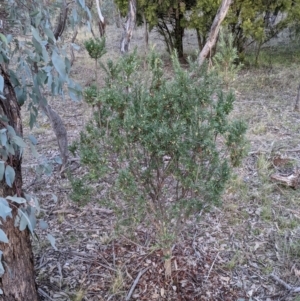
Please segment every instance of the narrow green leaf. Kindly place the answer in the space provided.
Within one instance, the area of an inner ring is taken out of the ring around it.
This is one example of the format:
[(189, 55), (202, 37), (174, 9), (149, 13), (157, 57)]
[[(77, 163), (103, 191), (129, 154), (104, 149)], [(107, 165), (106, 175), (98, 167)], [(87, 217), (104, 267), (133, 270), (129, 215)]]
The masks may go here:
[(10, 34), (9, 34), (5, 37), (7, 38), (7, 42), (10, 43), (13, 39), (12, 35)]
[(19, 86), (15, 87), (15, 92), (17, 97), (18, 103), (21, 107), (24, 104), (27, 98), (27, 94), (25, 90), (23, 89), (25, 88), (17, 87)]
[(20, 204), (26, 203), (26, 199), (22, 198), (23, 197), (8, 196), (7, 195), (6, 199), (17, 203)]
[(3, 243), (8, 243), (8, 239), (7, 236), (1, 228), (0, 230), (0, 241), (5, 242)]
[(61, 78), (65, 81), (67, 80), (67, 77), (65, 63), (61, 57), (60, 57), (56, 51), (53, 51), (52, 56), (52, 62), (56, 70), (59, 74)]
[(82, 8), (85, 8), (85, 0), (79, 0), (79, 4), (80, 4)]
[(41, 44), (42, 44), (42, 42), (41, 37), (40, 37), (38, 32), (36, 28), (32, 26), (31, 25), (31, 29), (33, 36), (38, 43)]
[(1, 33), (0, 34), (0, 39), (6, 44), (7, 44), (7, 40), (5, 35)]
[(21, 210), (19, 210), (20, 220), (19, 229), (20, 231), (24, 231), (26, 228), (28, 224), (28, 220), (29, 222), (27, 215), (26, 217), (26, 213), (25, 213)]
[(12, 187), (13, 183), (15, 179), (15, 172), (13, 168), (11, 166), (7, 165), (5, 169), (5, 178), (6, 184), (10, 187)]
[(4, 161), (0, 161), (0, 181), (4, 180), (3, 179), (5, 168), (5, 162)]
[(3, 93), (4, 85), (4, 79), (2, 75), (0, 75), (0, 92)]
[(71, 45), (74, 50), (79, 51), (80, 50), (80, 46), (74, 43), (71, 43)]
[(49, 61), (49, 57), (48, 52), (45, 47), (46, 46), (42, 46), (42, 54), (44, 62), (47, 63)]
[(39, 12), (38, 8), (37, 10), (34, 11), (30, 13), (31, 18), (32, 17), (36, 16)]
[(26, 144), (22, 138), (18, 136), (14, 136), (16, 137), (12, 137), (14, 138), (12, 139), (14, 143), (20, 147), (24, 147), (22, 148), (26, 147)]
[(0, 217), (2, 217), (5, 222), (7, 216), (12, 217), (11, 210), (12, 212), (12, 210), (9, 205), (7, 201), (3, 198), (0, 197)]
[(62, 160), (60, 156), (56, 156), (54, 159), (55, 162), (59, 164), (62, 164)]
[(33, 145), (37, 145), (37, 139), (32, 135), (30, 134), (29, 133), (28, 138)]
[(8, 142), (5, 147), (6, 147), (7, 152), (12, 155), (15, 155), (15, 151), (13, 146)]
[(44, 28), (44, 31), (47, 36), (51, 41), (55, 43), (56, 41), (53, 33), (51, 29), (49, 28)]
[(6, 129), (2, 129), (1, 131), (0, 129), (0, 138), (1, 144), (2, 146), (6, 146), (8, 138), (7, 140), (7, 136)]
[(31, 154), (32, 152), (33, 157), (38, 158), (38, 153), (34, 145), (32, 144), (30, 144)]
[(45, 230), (49, 228), (48, 223), (43, 220), (40, 220), (39, 223), (40, 228), (43, 230)]
[(57, 251), (58, 250), (56, 246), (55, 245), (55, 239), (51, 234), (47, 234), (47, 238), (50, 242), (53, 248)]
[(16, 133), (13, 127), (9, 125), (6, 126), (8, 132), (10, 136), (11, 137), (17, 136), (16, 135)]
[(28, 223), (28, 227), (32, 235), (34, 234), (34, 230), (36, 227), (36, 209), (34, 207), (30, 207), (29, 206), (30, 210), (28, 217), (30, 222)]

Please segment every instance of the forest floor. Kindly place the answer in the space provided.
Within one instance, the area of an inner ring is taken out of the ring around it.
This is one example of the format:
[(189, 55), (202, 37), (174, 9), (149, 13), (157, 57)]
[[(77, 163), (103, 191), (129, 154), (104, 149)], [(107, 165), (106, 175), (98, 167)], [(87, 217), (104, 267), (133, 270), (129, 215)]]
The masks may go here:
[[(248, 125), (247, 137), (249, 141), (249, 151), (241, 166), (234, 171), (234, 176), (228, 184), (220, 207), (215, 207), (208, 212), (201, 212), (189, 220), (173, 249), (172, 265), (173, 271), (171, 279), (165, 279), (162, 251), (153, 247), (155, 240), (151, 233), (140, 228), (130, 237), (117, 237), (114, 233), (115, 216), (111, 210), (101, 207), (99, 203), (91, 202), (81, 206), (70, 199), (71, 186), (69, 180), (60, 173), (58, 164), (54, 164), (52, 175), (35, 176), (34, 169), (39, 162), (27, 155), (24, 161), (24, 187), (28, 193), (34, 193), (39, 197), (42, 210), (41, 215), (49, 224), (49, 230), (38, 230), (39, 240), (34, 240), (35, 263), (37, 282), (42, 300), (106, 301), (129, 300), (184, 300), (269, 301), (273, 300), (300, 301), (300, 295), (297, 289), (300, 285), (300, 204), (299, 191), (271, 181), (271, 174), (289, 175), (299, 166), (300, 154), (300, 113), (294, 110), (300, 75), (300, 49), (298, 44), (291, 41), (275, 48), (269, 47), (262, 50), (258, 67), (245, 66), (240, 72), (232, 87), (236, 95), (235, 107), (232, 116), (244, 119)], [(75, 141), (93, 111), (85, 102), (73, 102), (67, 98), (63, 100), (55, 99), (48, 100), (62, 117), (68, 130), (69, 142)], [(46, 117), (39, 116), (39, 128), (32, 129), (38, 141), (37, 149), (42, 159), (52, 160), (59, 155), (54, 134)], [(94, 63), (83, 48), (76, 54), (76, 61), (71, 73), (84, 88), (94, 80)], [(109, 25), (107, 36), (107, 53), (103, 60), (109, 57), (115, 60), (119, 55), (121, 30)], [(185, 36), (186, 53), (192, 54), (196, 48), (195, 36), (190, 33)], [(144, 51), (143, 32), (138, 30), (133, 39), (133, 47), (137, 46), (140, 53)], [(70, 157), (70, 171), (79, 174), (84, 171), (77, 158)], [(162, 42), (155, 35), (150, 37), (150, 42), (156, 44), (158, 51), (165, 53)], [(55, 237), (57, 250), (53, 249), (45, 236), (49, 232)], [(104, 84), (99, 70), (98, 71), (99, 85)], [(87, 38), (82, 35), (78, 39), (82, 41)], [(163, 60), (168, 61), (166, 53)], [(285, 285), (277, 280), (285, 281)], [(24, 112), (26, 124), (26, 110)]]

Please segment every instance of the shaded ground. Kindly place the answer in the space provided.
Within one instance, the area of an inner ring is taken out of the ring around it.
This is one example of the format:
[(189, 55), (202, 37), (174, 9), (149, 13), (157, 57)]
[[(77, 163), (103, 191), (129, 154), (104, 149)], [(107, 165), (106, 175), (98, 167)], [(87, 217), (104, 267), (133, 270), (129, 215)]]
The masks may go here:
[[(269, 276), (272, 272), (291, 286), (300, 287), (300, 218), (299, 191), (276, 184), (270, 180), (270, 175), (277, 172), (289, 174), (299, 165), (300, 147), (300, 114), (293, 111), (300, 76), (299, 57), (294, 50), (285, 46), (284, 50), (276, 52), (271, 49), (262, 54), (261, 68), (245, 68), (239, 75), (234, 85), (237, 99), (233, 116), (242, 118), (248, 122), (249, 153), (229, 184), (225, 193), (222, 207), (203, 212), (190, 221), (174, 247), (172, 260), (173, 270), (172, 279), (167, 281), (164, 276), (163, 261), (161, 250), (152, 248), (155, 243), (152, 234), (140, 228), (130, 237), (117, 237), (113, 234), (114, 216), (112, 212), (92, 202), (81, 208), (69, 199), (70, 182), (61, 175), (56, 164), (51, 176), (34, 177), (32, 169), (35, 162), (27, 158), (24, 170), (25, 187), (27, 191), (36, 193), (40, 197), (43, 218), (50, 224), (50, 231), (56, 239), (57, 252), (43, 238), (35, 244), (37, 283), (43, 300), (130, 300), (174, 300), (300, 300), (300, 294), (292, 294)], [(71, 141), (77, 138), (91, 112), (85, 103), (67, 101), (52, 101), (51, 104), (64, 118)], [(46, 119), (41, 116), (40, 127), (33, 131), (39, 142), (38, 151), (49, 160), (59, 154), (54, 135)], [(93, 80), (93, 63), (82, 50), (77, 56), (73, 74), (84, 86)], [(119, 37), (111, 26), (108, 36), (108, 57), (118, 57)], [(79, 174), (84, 171), (76, 158), (72, 158), (71, 170)], [(274, 164), (277, 157), (288, 158), (287, 165)], [(135, 44), (140, 45), (143, 41), (142, 31), (135, 36)], [(192, 35), (185, 38), (193, 41)], [(132, 293), (130, 288), (136, 284), (135, 288)], [(154, 41), (163, 49), (159, 41)]]

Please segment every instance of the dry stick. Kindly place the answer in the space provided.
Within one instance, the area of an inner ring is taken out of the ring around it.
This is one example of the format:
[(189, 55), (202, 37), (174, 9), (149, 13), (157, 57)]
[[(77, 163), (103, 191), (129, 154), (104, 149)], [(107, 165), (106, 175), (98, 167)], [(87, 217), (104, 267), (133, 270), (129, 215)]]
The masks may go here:
[(297, 96), (294, 109), (295, 111), (299, 111), (299, 105), (300, 91), (300, 85), (299, 83)]
[(271, 273), (270, 276), (271, 278), (280, 284), (290, 292), (293, 293), (299, 293), (300, 291), (300, 287), (295, 287), (295, 288), (290, 285), (281, 279), (277, 276), (275, 274)]
[(217, 258), (219, 254), (219, 250), (217, 254), (218, 255), (216, 255), (214, 260), (210, 268), (207, 277), (206, 275), (206, 280), (204, 281), (207, 281), (209, 277), (213, 267)]
[(125, 299), (125, 301), (129, 301), (134, 290), (139, 281), (139, 280), (143, 274), (149, 270), (150, 268), (150, 266), (140, 271), (131, 287), (131, 288)]
[(38, 288), (38, 290), (39, 294), (48, 299), (48, 300), (55, 301), (55, 300), (50, 297), (45, 291), (40, 288)]

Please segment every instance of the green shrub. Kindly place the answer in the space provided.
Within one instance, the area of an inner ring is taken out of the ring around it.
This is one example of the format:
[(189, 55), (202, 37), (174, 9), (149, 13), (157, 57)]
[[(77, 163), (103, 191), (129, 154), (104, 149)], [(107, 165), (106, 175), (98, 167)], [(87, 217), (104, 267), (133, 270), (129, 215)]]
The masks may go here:
[(104, 67), (107, 75), (106, 86), (98, 91), (96, 106), (98, 110), (83, 132), (76, 146), (82, 162), (90, 172), (80, 180), (85, 180), (94, 187), (94, 198), (102, 188), (101, 183), (105, 183), (107, 191), (106, 204), (116, 210), (119, 224), (132, 227), (141, 224), (155, 226), (157, 241), (167, 258), (170, 260), (171, 248), (186, 219), (204, 206), (218, 203), (226, 182), (230, 175), (230, 166), (238, 164), (244, 152), (244, 135), (246, 128), (242, 122), (229, 120), (228, 116), (233, 107), (234, 97), (232, 93), (223, 94), (218, 80), (212, 73), (208, 73), (191, 63), (189, 70), (184, 70), (180, 65), (176, 55), (172, 56), (173, 75), (169, 79), (165, 76), (163, 62), (154, 52), (148, 56), (148, 71), (143, 70), (135, 53), (123, 57), (115, 64), (111, 61)]

